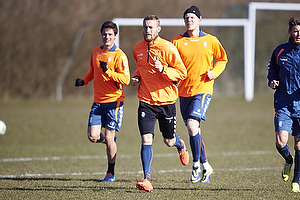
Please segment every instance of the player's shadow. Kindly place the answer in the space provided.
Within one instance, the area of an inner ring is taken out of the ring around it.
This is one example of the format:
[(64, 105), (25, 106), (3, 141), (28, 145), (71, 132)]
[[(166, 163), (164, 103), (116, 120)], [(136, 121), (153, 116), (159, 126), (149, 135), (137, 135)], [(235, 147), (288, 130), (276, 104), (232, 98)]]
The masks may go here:
[[(109, 190), (126, 190), (129, 188), (127, 187), (119, 186), (115, 184), (112, 187), (111, 183), (107, 182), (100, 185), (98, 184), (102, 182), (102, 180), (98, 179), (80, 179), (62, 178), (40, 177), (3, 177), (5, 178), (0, 178), (0, 180), (7, 181), (26, 182), (26, 185), (23, 185), (19, 187), (16, 187), (9, 185), (2, 184), (0, 187), (0, 191), (2, 190), (23, 191), (73, 191), (90, 190), (94, 191)], [(71, 182), (78, 182), (78, 181), (89, 182), (96, 182), (96, 184), (87, 186), (83, 185), (78, 186), (78, 184), (75, 185), (75, 184)], [(34, 186), (30, 185), (30, 181), (46, 181), (42, 184), (37, 185), (39, 186)], [(60, 181), (70, 182), (69, 184), (53, 184), (53, 181)], [(114, 182), (115, 183), (130, 182), (129, 180), (119, 179)]]
[(177, 187), (172, 188), (168, 187), (155, 187), (155, 190), (159, 190), (166, 191), (164, 190), (179, 191), (201, 191), (199, 190), (206, 191), (252, 191), (252, 189), (247, 189), (239, 188), (241, 189), (233, 188), (197, 188), (179, 187), (181, 188)]

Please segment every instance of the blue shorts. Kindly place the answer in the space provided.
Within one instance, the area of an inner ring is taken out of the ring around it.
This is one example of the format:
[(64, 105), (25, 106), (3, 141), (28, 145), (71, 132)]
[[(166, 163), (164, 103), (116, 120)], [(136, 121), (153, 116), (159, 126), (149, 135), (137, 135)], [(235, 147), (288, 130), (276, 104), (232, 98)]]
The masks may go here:
[(162, 106), (155, 105), (151, 105), (141, 101), (139, 102), (138, 115), (138, 122), (139, 130), (141, 135), (148, 134), (150, 133), (154, 135), (154, 131), (156, 122), (158, 119), (159, 124), (159, 128), (162, 134), (165, 139), (170, 139), (174, 138), (175, 133), (176, 129), (176, 108), (175, 104), (161, 105)]
[(88, 126), (98, 125), (102, 125), (102, 127), (104, 127), (110, 130), (115, 130), (119, 132), (122, 123), (123, 113), (123, 102), (102, 103), (96, 103), (94, 102), (91, 108), (90, 114), (89, 117)]
[(206, 119), (205, 115), (210, 103), (211, 99), (211, 95), (209, 94), (197, 94), (197, 95), (189, 97), (180, 97), (180, 108), (182, 117), (185, 124), (186, 126), (187, 122), (187, 119), (194, 119), (200, 122), (202, 120), (206, 120)]
[(292, 136), (300, 137), (300, 118), (291, 117), (288, 113), (290, 113), (283, 109), (279, 109), (275, 114), (274, 119), (275, 131), (280, 131), (282, 130), (287, 131), (292, 134)]

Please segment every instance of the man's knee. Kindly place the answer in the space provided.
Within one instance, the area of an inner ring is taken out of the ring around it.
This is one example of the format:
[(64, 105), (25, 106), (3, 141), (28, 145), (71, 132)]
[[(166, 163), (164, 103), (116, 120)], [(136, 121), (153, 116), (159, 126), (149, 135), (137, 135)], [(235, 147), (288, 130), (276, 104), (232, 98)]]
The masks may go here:
[(90, 142), (95, 143), (97, 143), (98, 140), (96, 136), (91, 136), (93, 135), (88, 134), (88, 138)]
[(150, 133), (148, 134), (146, 134), (142, 135), (142, 144), (148, 145), (152, 144), (153, 139), (153, 135)]
[(276, 143), (277, 147), (281, 148), (285, 146), (286, 145), (288, 141), (288, 137), (289, 133), (286, 131), (277, 131), (275, 132), (276, 134)]
[(173, 139), (164, 139), (164, 143), (169, 147), (171, 147), (175, 145), (176, 140), (175, 136)]

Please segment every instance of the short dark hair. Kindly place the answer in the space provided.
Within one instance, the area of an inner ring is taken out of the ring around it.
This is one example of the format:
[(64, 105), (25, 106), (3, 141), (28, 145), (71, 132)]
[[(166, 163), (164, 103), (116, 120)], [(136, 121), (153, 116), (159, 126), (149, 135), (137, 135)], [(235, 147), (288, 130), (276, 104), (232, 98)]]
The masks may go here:
[(113, 29), (115, 35), (117, 35), (118, 31), (118, 27), (117, 26), (114, 22), (110, 21), (105, 21), (102, 25), (100, 29), (100, 32), (102, 36), (103, 32), (106, 28), (110, 28)]
[(294, 16), (290, 18), (289, 21), (289, 30), (291, 30), (294, 26), (299, 25), (300, 25), (300, 17), (294, 17)]
[(143, 25), (145, 22), (145, 21), (150, 20), (156, 20), (157, 22), (157, 26), (160, 26), (160, 22), (159, 18), (155, 15), (149, 15), (145, 17), (143, 21)]

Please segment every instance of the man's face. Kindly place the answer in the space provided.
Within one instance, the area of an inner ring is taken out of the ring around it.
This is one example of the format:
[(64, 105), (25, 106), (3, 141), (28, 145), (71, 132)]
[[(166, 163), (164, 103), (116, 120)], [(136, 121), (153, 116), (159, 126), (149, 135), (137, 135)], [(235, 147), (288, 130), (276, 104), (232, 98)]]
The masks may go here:
[(103, 44), (105, 49), (111, 49), (109, 48), (113, 47), (116, 37), (116, 35), (114, 33), (113, 29), (109, 28), (105, 28), (102, 33), (102, 38)]
[(158, 35), (161, 29), (160, 25), (159, 27), (157, 21), (158, 20), (146, 20), (143, 25), (143, 33), (145, 41), (150, 42), (155, 39)]
[(295, 26), (290, 30), (288, 32), (290, 35), (292, 43), (294, 43), (296, 45), (300, 45), (300, 25), (297, 25)]
[(184, 18), (185, 25), (188, 31), (192, 31), (198, 29), (199, 29), (199, 24), (200, 26), (201, 19), (198, 18), (195, 14), (191, 13), (187, 13)]

